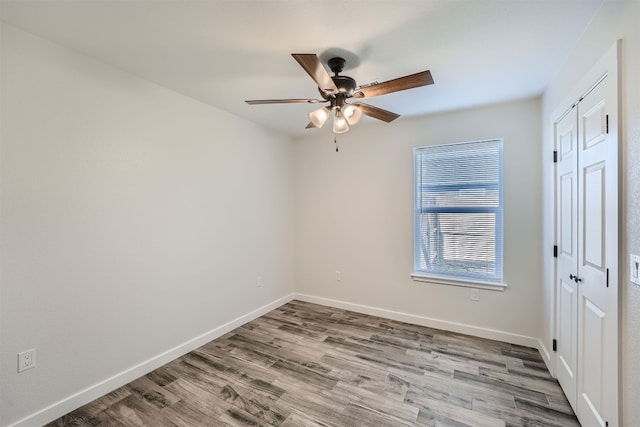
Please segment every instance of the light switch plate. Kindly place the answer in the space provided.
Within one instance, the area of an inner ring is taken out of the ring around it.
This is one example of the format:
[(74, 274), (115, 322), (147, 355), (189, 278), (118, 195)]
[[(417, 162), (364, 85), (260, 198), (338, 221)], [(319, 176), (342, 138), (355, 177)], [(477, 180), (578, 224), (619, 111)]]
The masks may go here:
[(640, 255), (638, 255), (630, 254), (630, 281), (635, 284), (640, 285), (640, 270), (639, 272), (640, 266)]

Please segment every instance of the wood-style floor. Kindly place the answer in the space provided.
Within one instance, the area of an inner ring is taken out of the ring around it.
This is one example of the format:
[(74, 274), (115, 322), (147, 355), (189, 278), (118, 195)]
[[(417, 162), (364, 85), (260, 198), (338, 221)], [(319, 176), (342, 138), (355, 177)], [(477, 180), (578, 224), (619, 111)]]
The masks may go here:
[(298, 301), (293, 301), (207, 344), (49, 424), (53, 426), (307, 426), (580, 426), (557, 382), (549, 374), (537, 350), (520, 346), (462, 335)]

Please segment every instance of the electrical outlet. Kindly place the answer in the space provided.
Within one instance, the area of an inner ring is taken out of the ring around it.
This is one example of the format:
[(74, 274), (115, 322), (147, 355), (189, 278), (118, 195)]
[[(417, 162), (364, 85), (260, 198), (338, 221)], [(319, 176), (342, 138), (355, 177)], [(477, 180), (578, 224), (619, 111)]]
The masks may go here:
[(336, 270), (335, 273), (335, 280), (337, 281), (341, 281), (341, 272)]
[(262, 287), (262, 276), (258, 276), (257, 279), (256, 283), (256, 287)]
[(640, 285), (640, 256), (632, 254), (630, 254), (630, 281), (635, 284)]
[(471, 300), (477, 302), (478, 302), (480, 298), (479, 289), (471, 289)]
[(35, 367), (36, 365), (36, 348), (28, 350), (18, 353), (18, 371), (19, 373)]

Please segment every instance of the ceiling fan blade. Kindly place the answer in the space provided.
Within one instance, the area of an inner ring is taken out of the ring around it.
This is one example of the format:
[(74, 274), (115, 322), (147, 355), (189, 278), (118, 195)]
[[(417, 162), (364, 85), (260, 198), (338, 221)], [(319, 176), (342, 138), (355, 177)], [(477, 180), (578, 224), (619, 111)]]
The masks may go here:
[(305, 128), (307, 129), (318, 128), (313, 122), (309, 122)]
[(400, 117), (400, 115), (365, 103), (354, 103), (354, 105), (360, 106), (362, 110), (362, 113), (374, 118), (384, 121), (388, 123)]
[(250, 105), (269, 104), (274, 104), (295, 103), (309, 103), (313, 104), (317, 103), (326, 102), (325, 100), (311, 99), (265, 99), (263, 100), (246, 100), (245, 102)]
[(326, 69), (324, 68), (315, 54), (292, 54), (293, 57), (302, 67), (317, 84), (320, 89), (324, 92), (330, 94), (338, 92), (338, 89)]
[(433, 79), (429, 70), (409, 75), (373, 85), (356, 89), (356, 91), (352, 96), (356, 98), (368, 98), (419, 87), (429, 85), (434, 83)]

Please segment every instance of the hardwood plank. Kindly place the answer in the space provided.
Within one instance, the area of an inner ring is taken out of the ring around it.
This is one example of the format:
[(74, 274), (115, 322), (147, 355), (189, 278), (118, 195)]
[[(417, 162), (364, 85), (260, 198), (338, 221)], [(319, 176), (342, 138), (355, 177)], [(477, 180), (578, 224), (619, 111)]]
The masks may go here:
[(303, 413), (295, 411), (281, 424), (281, 427), (330, 427), (331, 425), (320, 421)]
[(564, 412), (557, 411), (545, 405), (541, 405), (535, 402), (516, 397), (515, 400), (516, 406), (518, 413), (522, 415), (525, 420), (529, 421), (530, 424), (535, 423), (551, 427), (572, 427), (570, 426), (580, 427), (579, 423), (573, 414), (568, 414)]
[[(418, 407), (405, 402), (403, 396), (396, 396), (392, 394), (390, 398), (383, 392), (378, 392), (365, 389), (364, 388), (343, 383), (338, 383), (331, 393), (338, 393), (341, 391), (348, 396), (350, 396), (350, 406), (357, 403), (359, 412), (361, 408), (369, 408), (369, 410), (388, 417), (410, 423), (415, 423), (418, 413)], [(355, 409), (352, 406), (347, 413)]]
[(151, 425), (167, 427), (174, 427), (178, 425), (172, 420), (163, 416), (158, 410), (158, 408), (143, 401), (143, 399), (133, 395), (119, 401), (104, 411), (104, 412), (124, 425), (130, 427), (151, 426)]
[(491, 416), (485, 415), (479, 412), (460, 407), (447, 402), (426, 398), (421, 398), (419, 404), (419, 412), (417, 421), (419, 425), (428, 425), (432, 423), (442, 423), (446, 424), (457, 423), (477, 427), (505, 427), (505, 421)]
[[(412, 421), (407, 421), (380, 411), (374, 405), (366, 406), (360, 402), (356, 403), (350, 403), (345, 410), (344, 415), (345, 419), (347, 420), (345, 425), (353, 426), (358, 425), (364, 426), (389, 427), (405, 427), (415, 425), (414, 419), (417, 419), (417, 414), (414, 418), (412, 415)], [(417, 408), (414, 409), (418, 412)]]
[(144, 376), (130, 383), (126, 386), (132, 393), (134, 395), (138, 397), (144, 402), (149, 404), (159, 409), (169, 406), (179, 401), (180, 399), (165, 388), (160, 386), (151, 380), (148, 376)]
[(481, 375), (477, 375), (468, 374), (465, 372), (456, 371), (454, 374), (454, 378), (469, 382), (476, 382), (484, 385), (488, 388), (495, 388), (506, 393), (512, 394), (515, 396), (524, 397), (538, 402), (542, 405), (549, 405), (547, 397), (544, 393), (533, 390), (530, 390), (524, 387), (512, 383), (494, 379)]

